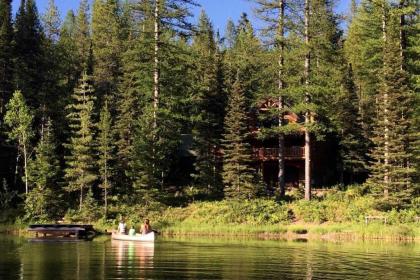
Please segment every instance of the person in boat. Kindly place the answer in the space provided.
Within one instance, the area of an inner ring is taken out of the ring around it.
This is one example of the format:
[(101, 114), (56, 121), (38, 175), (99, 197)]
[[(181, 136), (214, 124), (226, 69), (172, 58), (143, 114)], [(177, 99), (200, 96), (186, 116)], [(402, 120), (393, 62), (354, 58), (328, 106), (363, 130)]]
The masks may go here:
[(119, 224), (118, 226), (118, 230), (117, 230), (119, 234), (126, 234), (126, 230), (127, 226), (124, 219), (122, 219)]
[(153, 231), (151, 226), (150, 223), (149, 219), (145, 219), (144, 222), (141, 227), (141, 233), (143, 234), (147, 234)]
[(131, 236), (135, 236), (136, 234), (136, 232), (134, 226), (131, 226), (130, 231), (129, 229), (129, 234), (127, 235)]

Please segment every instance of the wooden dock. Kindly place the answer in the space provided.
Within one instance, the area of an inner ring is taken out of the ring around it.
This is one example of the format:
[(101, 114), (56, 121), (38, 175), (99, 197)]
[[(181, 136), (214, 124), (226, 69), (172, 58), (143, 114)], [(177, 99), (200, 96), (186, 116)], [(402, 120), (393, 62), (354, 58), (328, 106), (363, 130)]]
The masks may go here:
[(67, 224), (35, 224), (28, 227), (28, 232), (34, 232), (37, 238), (41, 236), (44, 238), (60, 238), (87, 239), (95, 235), (95, 231), (92, 225)]

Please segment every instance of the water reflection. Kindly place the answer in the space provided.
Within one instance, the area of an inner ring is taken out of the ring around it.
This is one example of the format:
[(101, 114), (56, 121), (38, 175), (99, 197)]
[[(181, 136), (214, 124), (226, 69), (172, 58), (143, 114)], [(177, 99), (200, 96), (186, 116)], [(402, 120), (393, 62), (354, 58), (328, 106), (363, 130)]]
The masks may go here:
[(149, 269), (153, 269), (154, 243), (144, 242), (120, 241), (116, 240), (112, 240), (111, 243), (112, 251), (115, 253), (116, 265), (119, 270), (126, 268), (136, 268), (142, 270)]
[(25, 240), (0, 238), (0, 279), (68, 279), (74, 280), (97, 279), (269, 279), (326, 279), (417, 279), (420, 274), (420, 244), (361, 243), (299, 242), (263, 241), (242, 240), (190, 239), (179, 240), (169, 239), (165, 240), (161, 239), (151, 244), (122, 241), (112, 241), (107, 238), (97, 239), (92, 242), (64, 243), (30, 243)]

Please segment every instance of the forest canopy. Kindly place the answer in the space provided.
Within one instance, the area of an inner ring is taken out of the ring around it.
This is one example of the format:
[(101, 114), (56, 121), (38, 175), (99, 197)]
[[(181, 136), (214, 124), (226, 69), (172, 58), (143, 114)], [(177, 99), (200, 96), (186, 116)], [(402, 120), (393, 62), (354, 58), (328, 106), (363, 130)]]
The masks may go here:
[[(16, 15), (12, 15), (12, 0), (0, 0), (0, 147), (1, 169), (0, 208), (22, 207), (28, 220), (53, 220), (69, 212), (104, 217), (121, 205), (144, 205), (149, 208), (158, 205), (184, 205), (193, 200), (248, 199), (267, 197), (278, 200), (287, 199), (289, 192), (300, 191), (306, 200), (311, 200), (315, 188), (362, 183), (366, 194), (375, 197), (385, 209), (402, 209), (410, 206), (419, 194), (420, 141), (419, 65), (419, 2), (411, 0), (353, 0), (350, 14), (345, 17), (335, 12), (333, 1), (307, 0), (254, 0), (255, 12), (264, 28), (257, 31), (245, 12), (237, 22), (229, 21), (222, 37), (204, 10), (196, 23), (191, 18), (192, 8), (200, 4), (192, 0), (142, 0), (130, 1), (108, 0), (81, 1), (78, 9), (61, 17), (54, 0), (50, 0), (47, 11), (38, 12), (35, 0), (21, 0)], [(296, 185), (291, 184), (290, 152), (294, 146), (302, 148)], [(321, 144), (331, 152), (327, 171), (317, 171)], [(270, 151), (275, 181), (268, 183), (265, 160)], [(329, 180), (322, 186), (318, 179), (328, 172)], [(343, 20), (347, 20), (347, 29), (343, 30)]]

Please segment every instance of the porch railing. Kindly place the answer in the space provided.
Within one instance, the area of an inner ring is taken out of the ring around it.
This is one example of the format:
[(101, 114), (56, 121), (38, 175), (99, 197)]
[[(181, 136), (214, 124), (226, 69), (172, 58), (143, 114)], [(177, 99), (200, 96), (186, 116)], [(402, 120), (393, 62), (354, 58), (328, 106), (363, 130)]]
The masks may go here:
[[(259, 160), (263, 161), (274, 160), (278, 159), (278, 155), (279, 149), (277, 148), (253, 148), (254, 156), (255, 157)], [(305, 148), (303, 147), (297, 146), (294, 146), (290, 147), (285, 147), (284, 150), (284, 157), (287, 159), (304, 159), (305, 155)]]

